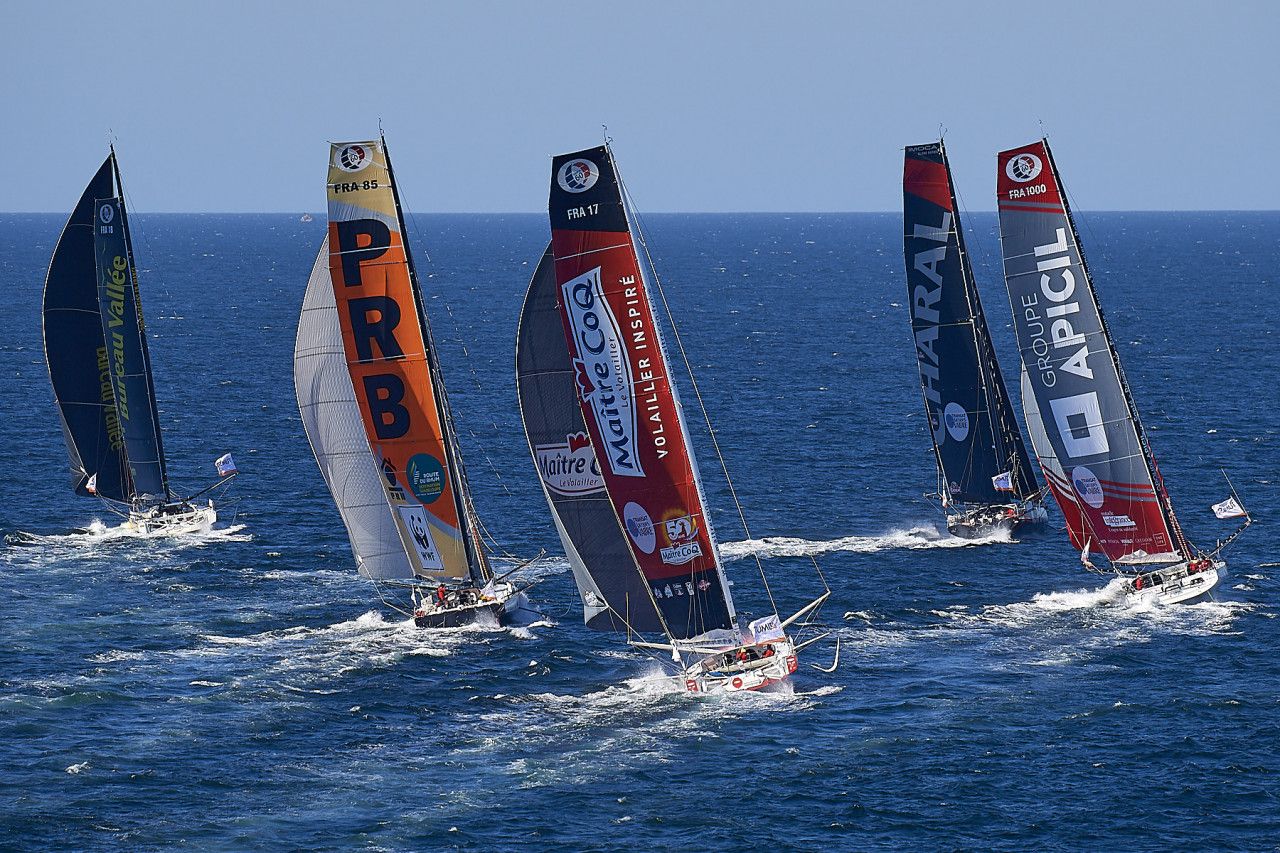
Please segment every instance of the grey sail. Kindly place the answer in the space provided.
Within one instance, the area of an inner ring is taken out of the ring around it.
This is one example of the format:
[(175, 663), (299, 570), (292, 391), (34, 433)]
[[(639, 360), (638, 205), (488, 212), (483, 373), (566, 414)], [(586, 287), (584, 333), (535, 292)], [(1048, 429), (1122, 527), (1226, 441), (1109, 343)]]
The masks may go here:
[(998, 204), (1005, 275), (1023, 367), (1023, 395), (1029, 430), (1049, 485), (1062, 510), (1074, 546), (1102, 551), (1114, 563), (1174, 562), (1191, 552), (1177, 524), (1101, 311), (1047, 140), (998, 154)]
[(372, 579), (412, 579), (414, 575), (368, 442), (348, 370), (329, 266), (328, 237), (320, 247), (305, 293), (294, 351), (295, 390), (304, 427), (321, 471), (343, 519), (360, 574)]
[(520, 317), (516, 349), (517, 388), (525, 434), (583, 603), (584, 619), (589, 628), (600, 630), (662, 631), (662, 625), (607, 494), (577, 398), (575, 375), (566, 344), (551, 251), (547, 248), (533, 275)]

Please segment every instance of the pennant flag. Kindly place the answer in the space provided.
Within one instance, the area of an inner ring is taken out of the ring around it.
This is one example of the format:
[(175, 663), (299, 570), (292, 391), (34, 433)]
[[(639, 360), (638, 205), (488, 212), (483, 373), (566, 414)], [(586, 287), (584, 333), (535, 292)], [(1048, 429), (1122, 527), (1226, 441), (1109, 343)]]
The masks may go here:
[(1219, 519), (1226, 519), (1246, 516), (1247, 514), (1245, 510), (1233, 496), (1219, 503), (1212, 505), (1212, 509), (1215, 515)]
[(992, 478), (993, 487), (999, 491), (1013, 491), (1012, 476), (1012, 471), (1007, 471), (997, 475)]
[(227, 453), (215, 460), (215, 467), (217, 472), (220, 477), (225, 477), (239, 472), (230, 453)]
[(766, 641), (783, 639), (785, 635), (778, 616), (774, 614), (751, 621), (748, 626), (748, 632), (753, 638), (755, 643), (761, 643)]
[(85, 485), (86, 490), (91, 494), (97, 495), (96, 484), (97, 474), (93, 473)]

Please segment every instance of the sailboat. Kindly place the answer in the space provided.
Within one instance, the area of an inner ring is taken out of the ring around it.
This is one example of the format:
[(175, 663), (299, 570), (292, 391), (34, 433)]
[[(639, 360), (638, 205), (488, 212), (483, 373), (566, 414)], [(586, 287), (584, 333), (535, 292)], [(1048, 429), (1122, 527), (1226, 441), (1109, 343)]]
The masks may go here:
[[(549, 204), (552, 240), (533, 277), (521, 316), (517, 347), (517, 371), (522, 420), (546, 496), (581, 596), (588, 627), (625, 631), (632, 647), (669, 653), (684, 690), (698, 694), (757, 690), (786, 681), (797, 671), (799, 651), (822, 636), (800, 643), (790, 635), (828, 599), (828, 590), (785, 620), (776, 609), (741, 626), (708, 514), (701, 478), (652, 303), (657, 281), (649, 263), (644, 263), (610, 148), (602, 146), (553, 158)], [(665, 642), (642, 639), (661, 633)]]
[(206, 530), (218, 520), (213, 499), (200, 506), (192, 501), (228, 483), (236, 472), (229, 454), (216, 461), (220, 481), (188, 497), (180, 497), (170, 488), (130, 231), (118, 164), (113, 146), (77, 203), (59, 239), (49, 265), (43, 297), (43, 333), (46, 362), (63, 426), (75, 493), (100, 498), (108, 508), (126, 518), (123, 529), (145, 535), (175, 535)]
[(331, 145), (328, 179), (329, 229), (316, 258), (304, 298), (294, 353), (295, 388), (304, 426), (320, 468), (344, 522), (360, 574), (382, 585), (407, 589), (409, 609), (418, 627), (452, 628), (484, 620), (506, 624), (529, 606), (525, 595), (505, 573), (497, 575), (476, 513), (456, 438), (457, 434), (406, 233), (400, 201), (384, 138)]
[(1045, 521), (1044, 492), (1037, 483), (996, 357), (972, 271), (944, 144), (940, 141), (906, 148), (904, 166), (904, 249), (909, 302), (922, 390), (938, 473), (938, 498), (946, 515), (948, 531), (968, 539), (1004, 531), (1011, 533), (1025, 523)]
[(1244, 525), (1209, 553), (1189, 542), (1175, 514), (1101, 310), (1070, 207), (1046, 139), (998, 154), (997, 192), (1004, 270), (1022, 362), (1021, 392), (1031, 440), (1048, 484), (1063, 513), (1069, 537), (1086, 568), (1093, 569), (1091, 550), (1101, 553), (1124, 579), (1123, 590), (1129, 598), (1161, 604), (1188, 603), (1207, 598), (1219, 581), (1222, 549), (1252, 523), (1236, 496), (1214, 507), (1219, 517), (1245, 517)]

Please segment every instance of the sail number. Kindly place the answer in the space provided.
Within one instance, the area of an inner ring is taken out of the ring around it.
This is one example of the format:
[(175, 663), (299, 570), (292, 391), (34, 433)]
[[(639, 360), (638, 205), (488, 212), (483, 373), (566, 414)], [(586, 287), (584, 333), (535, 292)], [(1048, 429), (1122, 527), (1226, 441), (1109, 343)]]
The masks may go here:
[(595, 215), (599, 213), (599, 203), (594, 204), (590, 204), (579, 207), (567, 208), (566, 215), (569, 220), (583, 218)]
[(338, 194), (359, 191), (375, 190), (379, 188), (379, 183), (377, 179), (371, 179), (358, 182), (340, 183), (336, 183), (332, 185), (335, 193)]
[(1048, 193), (1048, 189), (1046, 184), (1037, 184), (1037, 185), (1017, 187), (1007, 190), (1008, 198), (1011, 200)]

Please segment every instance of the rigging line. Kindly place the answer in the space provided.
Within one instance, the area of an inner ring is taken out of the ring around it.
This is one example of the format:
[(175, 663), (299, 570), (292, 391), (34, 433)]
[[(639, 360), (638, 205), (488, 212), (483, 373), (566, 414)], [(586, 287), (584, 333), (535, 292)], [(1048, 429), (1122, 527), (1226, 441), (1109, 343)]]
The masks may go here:
[[(1161, 513), (1176, 542), (1189, 559), (1192, 545), (1186, 536), (1174, 511), (1158, 464), (1137, 410), (1135, 401), (1099, 299), (1084, 249), (1080, 242), (1075, 213), (1074, 196), (1066, 190), (1045, 136), (1043, 145), (1054, 182), (1057, 186), (1063, 202), (1063, 210), (1084, 275), (1086, 290), (1093, 303), (1099, 319), (1100, 329), (1108, 343), (1107, 349), (1122, 391), (1132, 425), (1144, 455), (1145, 466), (1161, 505)], [(1090, 231), (1090, 240), (1095, 239)]]
[[(457, 319), (453, 312), (449, 300), (442, 294), (436, 293), (450, 321), (453, 334), (452, 343), (462, 349), (470, 378), (477, 392), (483, 397), (485, 390), (480, 380)], [(514, 495), (497, 467), (484, 448), (484, 442), (475, 431), (471, 421), (467, 421), (467, 432), (475, 441), (486, 461), (489, 469), (507, 496)], [(417, 220), (417, 215), (412, 210), (404, 211), (411, 221), (414, 233), (421, 233)], [(426, 258), (430, 272), (428, 277), (435, 277), (434, 261), (428, 252)], [(489, 418), (494, 437), (499, 436), (500, 432), (495, 419)]]
[(404, 616), (412, 618), (412, 613), (402, 609), (394, 603), (388, 600), (383, 591), (382, 585), (373, 580), (375, 589), (382, 603), (391, 609)]
[[(714, 429), (711, 424), (707, 410), (671, 310), (645, 238), (643, 225), (625, 184), (615, 170), (615, 175), (622, 194), (626, 199), (635, 219), (637, 235), (662, 303), (676, 343), (713, 445), (731, 496), (747, 539), (752, 538), (745, 514), (730, 475)], [(776, 613), (777, 606), (759, 553), (753, 555), (771, 605)]]

